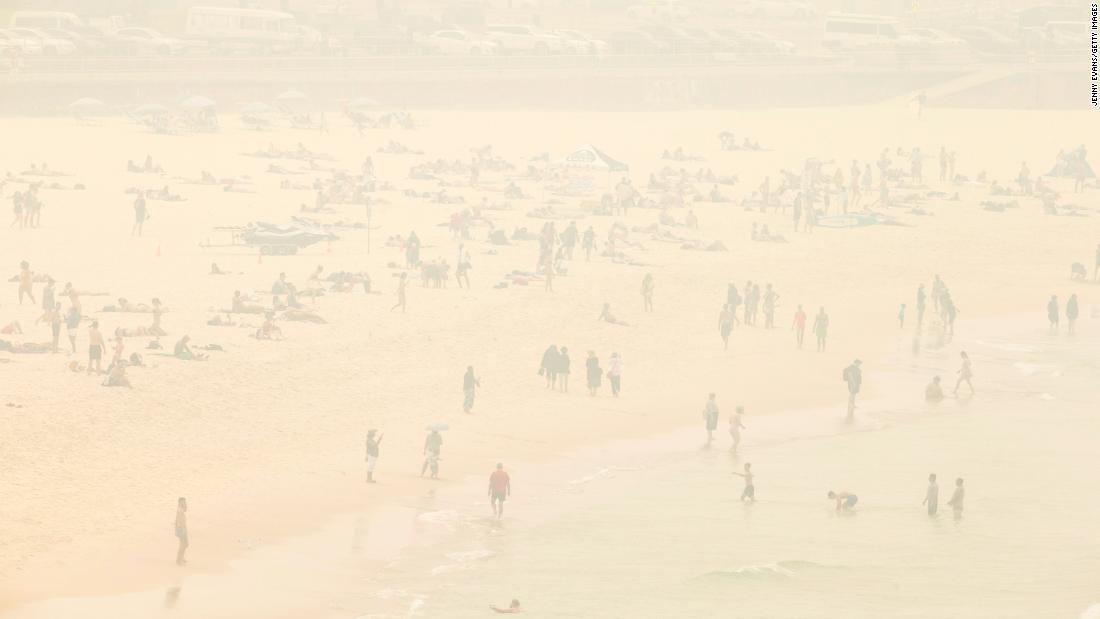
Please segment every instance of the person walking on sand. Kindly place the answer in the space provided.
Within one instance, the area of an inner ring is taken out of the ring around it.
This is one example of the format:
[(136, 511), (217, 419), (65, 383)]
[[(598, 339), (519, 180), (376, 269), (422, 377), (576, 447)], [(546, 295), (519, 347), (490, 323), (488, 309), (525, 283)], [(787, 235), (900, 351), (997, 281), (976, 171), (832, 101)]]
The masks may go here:
[(824, 307), (820, 307), (813, 323), (812, 328), (817, 340), (817, 352), (824, 352), (826, 348), (826, 341), (828, 333), (829, 321), (829, 317), (825, 312)]
[(376, 483), (373, 476), (376, 467), (380, 452), (380, 445), (384, 436), (379, 434), (375, 428), (368, 431), (366, 442), (366, 455), (367, 477), (367, 483)]
[(713, 441), (713, 433), (718, 427), (719, 410), (716, 401), (716, 394), (710, 393), (703, 412), (707, 434), (707, 445), (709, 446)]
[(848, 401), (848, 417), (851, 418), (854, 414), (856, 398), (860, 390), (862, 381), (861, 362), (859, 359), (855, 359), (851, 364), (845, 368), (842, 375), (843, 379), (847, 384), (849, 394)]
[(797, 346), (800, 350), (803, 345), (805, 328), (806, 324), (807, 316), (802, 307), (802, 305), (798, 305), (792, 323), (791, 329), (795, 332)]
[(98, 374), (102, 372), (101, 362), (103, 354), (106, 350), (106, 346), (101, 333), (98, 328), (99, 324), (98, 321), (92, 321), (89, 331), (89, 347), (88, 351), (89, 357), (89, 364), (86, 372), (90, 375), (93, 371)]
[(725, 304), (720, 314), (718, 324), (719, 331), (724, 344), (724, 350), (728, 350), (728, 343), (730, 334), (732, 330), (735, 317), (731, 309), (729, 304)]
[(641, 294), (643, 298), (644, 312), (653, 312), (653, 303), (654, 279), (651, 273), (647, 273), (643, 279), (641, 287)]
[(958, 371), (958, 378), (953, 393), (957, 397), (960, 386), (964, 381), (970, 388), (972, 396), (975, 392), (975, 391), (971, 381), (972, 375), (971, 362), (968, 355), (965, 351), (961, 351), (960, 353), (962, 365)]
[(396, 304), (390, 308), (391, 312), (397, 308), (401, 308), (403, 314), (406, 310), (406, 291), (408, 282), (407, 273), (403, 271), (400, 275), (397, 290), (397, 295), (398, 299)]
[(923, 323), (923, 318), (926, 306), (926, 296), (924, 288), (924, 284), (920, 284), (917, 291), (916, 296), (917, 322), (917, 328), (920, 329)]
[(465, 413), (470, 414), (474, 405), (476, 390), (480, 385), (479, 379), (475, 376), (473, 366), (468, 366), (463, 378), (463, 391), (464, 395), (463, 408)]
[(737, 406), (734, 413), (729, 420), (729, 432), (731, 437), (732, 445), (730, 451), (737, 453), (741, 437), (741, 430), (746, 428), (742, 422), (742, 417), (744, 410), (742, 406)]
[(922, 503), (922, 505), (927, 507), (927, 512), (929, 516), (936, 516), (938, 509), (938, 503), (939, 491), (935, 473), (931, 473), (928, 478), (929, 483), (926, 491), (926, 495)]
[(596, 396), (602, 380), (602, 370), (598, 359), (593, 351), (588, 351), (588, 355), (586, 361), (586, 371), (587, 385), (590, 396)]
[(957, 478), (955, 481), (955, 487), (948, 503), (948, 505), (952, 507), (954, 518), (957, 520), (961, 518), (964, 507), (964, 494), (965, 496), (964, 482), (963, 478)]
[(142, 236), (143, 226), (148, 217), (148, 212), (146, 200), (143, 194), (139, 194), (133, 204), (135, 220), (131, 233), (132, 236)]
[(539, 371), (539, 374), (546, 377), (546, 389), (552, 389), (556, 387), (557, 375), (560, 353), (556, 345), (550, 345), (543, 355)]
[(1076, 293), (1071, 295), (1066, 304), (1065, 313), (1067, 320), (1067, 333), (1072, 336), (1075, 332), (1075, 324), (1079, 314), (1078, 302)]
[(71, 354), (76, 354), (76, 344), (77, 334), (81, 320), (81, 312), (75, 307), (71, 307), (65, 316), (65, 321), (67, 333), (71, 348)]
[(619, 397), (621, 386), (621, 380), (623, 365), (622, 359), (618, 352), (613, 352), (610, 358), (609, 363), (608, 377), (611, 385), (613, 397)]
[(903, 329), (905, 324), (906, 304), (902, 303), (900, 306), (898, 317), (899, 323), (899, 328)]
[(763, 297), (763, 310), (765, 317), (765, 328), (768, 329), (774, 328), (774, 316), (779, 296), (773, 289), (772, 284), (768, 282)]
[(754, 476), (751, 470), (751, 463), (744, 463), (744, 473), (733, 472), (733, 474), (744, 478), (745, 484), (740, 499), (743, 502), (747, 500), (751, 502), (755, 502)]
[(559, 390), (564, 393), (568, 393), (568, 384), (570, 372), (571, 361), (568, 352), (568, 348), (563, 346), (560, 350), (558, 361), (558, 382)]
[(510, 496), (511, 491), (509, 474), (505, 471), (502, 463), (497, 463), (496, 469), (491, 475), (489, 481), (488, 492), (493, 510), (494, 514), (497, 518), (502, 518), (504, 511), (504, 503)]
[(22, 305), (24, 296), (27, 296), (33, 305), (37, 303), (33, 293), (33, 274), (30, 270), (30, 266), (29, 262), (24, 260), (20, 264), (18, 295), (19, 304)]
[(1059, 325), (1059, 303), (1056, 295), (1052, 295), (1047, 305), (1048, 320), (1050, 325), (1050, 333), (1057, 333)]
[(189, 538), (187, 520), (187, 502), (185, 497), (179, 497), (177, 503), (177, 510), (174, 525), (175, 532), (178, 542), (176, 564), (180, 566), (186, 565), (185, 553), (189, 546)]
[(592, 253), (595, 249), (595, 233), (593, 227), (589, 226), (584, 233), (582, 237), (582, 248), (585, 253), (585, 257), (586, 263), (590, 261)]
[(438, 479), (438, 463), (443, 442), (442, 436), (437, 428), (433, 427), (426, 437), (422, 455), (425, 457), (420, 475), (423, 477), (430, 466), (431, 469), (431, 479)]

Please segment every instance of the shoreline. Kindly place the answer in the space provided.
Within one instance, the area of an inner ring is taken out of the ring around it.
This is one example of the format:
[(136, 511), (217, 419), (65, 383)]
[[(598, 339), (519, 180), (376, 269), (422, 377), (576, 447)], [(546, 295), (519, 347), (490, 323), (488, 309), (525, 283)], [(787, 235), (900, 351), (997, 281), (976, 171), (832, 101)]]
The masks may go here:
[[(0, 598), (0, 617), (18, 616), (37, 605), (85, 597), (113, 597), (148, 594), (177, 584), (188, 578), (202, 577), (204, 581), (240, 577), (235, 564), (256, 562), (258, 555), (322, 536), (325, 530), (348, 519), (371, 520), (384, 513), (405, 510), (427, 487), (429, 495), (448, 496), (453, 500), (477, 483), (480, 474), (469, 465), (451, 473), (454, 460), (444, 459), (444, 472), (450, 474), (436, 482), (411, 475), (394, 474), (380, 467), (380, 483), (369, 487), (371, 495), (352, 496), (347, 491), (356, 487), (336, 478), (326, 479), (324, 484), (301, 484), (286, 488), (285, 493), (256, 499), (251, 505), (224, 506), (215, 518), (196, 519), (193, 511), (193, 522), (203, 522), (199, 529), (192, 525), (192, 553), (197, 536), (200, 560), (182, 569), (170, 563), (171, 548), (175, 544), (166, 525), (162, 536), (147, 529), (134, 536), (95, 539), (100, 550), (111, 548), (118, 554), (131, 556), (127, 567), (105, 571), (91, 569), (96, 562), (90, 556), (67, 565), (44, 566), (46, 571), (83, 576), (81, 586), (63, 592), (29, 588), (20, 597)], [(663, 439), (702, 432), (700, 422), (689, 424), (662, 419), (639, 431), (602, 435), (598, 440), (564, 444), (556, 452), (540, 451), (530, 458), (520, 458), (514, 470), (545, 470), (560, 468), (579, 454), (582, 461), (604, 452), (629, 453), (662, 445), (661, 453), (673, 453)], [(828, 401), (809, 397), (803, 403), (779, 408), (770, 405), (762, 416), (773, 419), (835, 409), (835, 421), (844, 424), (843, 397)], [(1022, 325), (1030, 315), (1017, 312), (1006, 312), (958, 322), (963, 334), (972, 326)], [(906, 335), (883, 339), (889, 343), (864, 358), (882, 361), (901, 351)], [(409, 547), (421, 545), (407, 536), (370, 561), (380, 566)], [(262, 523), (257, 531), (256, 519), (235, 517), (229, 514), (271, 512), (294, 515), (293, 519)], [(725, 453), (725, 418), (716, 433), (716, 453)], [(306, 512), (286, 510), (280, 507), (310, 505), (315, 508)], [(914, 390), (914, 407), (929, 407)], [(733, 409), (734, 402), (721, 400), (724, 415)], [(163, 544), (165, 553), (151, 554), (148, 547)], [(234, 530), (224, 528), (236, 519), (242, 526)], [(860, 406), (875, 406), (874, 395), (866, 405), (866, 392)], [(874, 372), (865, 376), (865, 385), (875, 388), (875, 383), (867, 380)], [(216, 523), (220, 526), (209, 534), (203, 531)], [(252, 529), (249, 538), (241, 538), (241, 531)], [(758, 415), (749, 411), (745, 419), (749, 422)], [(56, 579), (72, 583), (79, 581), (62, 576)], [(102, 579), (89, 580), (88, 574), (98, 574)], [(812, 435), (803, 438), (813, 439), (831, 435)], [(302, 496), (302, 490), (312, 490), (312, 495)], [(861, 423), (858, 408), (854, 423)], [(751, 448), (753, 441), (746, 439), (744, 445)], [(32, 583), (39, 578), (30, 574)]]

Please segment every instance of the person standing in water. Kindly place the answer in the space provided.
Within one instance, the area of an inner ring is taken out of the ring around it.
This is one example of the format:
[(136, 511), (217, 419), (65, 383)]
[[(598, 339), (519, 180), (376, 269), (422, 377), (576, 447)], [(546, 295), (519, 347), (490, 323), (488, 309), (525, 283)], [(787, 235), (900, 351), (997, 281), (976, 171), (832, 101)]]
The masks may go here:
[(729, 431), (732, 443), (731, 451), (737, 453), (741, 437), (741, 430), (746, 428), (742, 422), (742, 417), (744, 410), (742, 406), (737, 406), (734, 413), (729, 420)]
[(829, 317), (825, 312), (824, 307), (820, 307), (813, 323), (812, 328), (817, 340), (817, 352), (824, 352), (826, 348), (826, 342), (829, 324)]
[(367, 483), (376, 483), (373, 476), (376, 467), (380, 452), (380, 446), (383, 436), (377, 433), (377, 430), (372, 429), (368, 431), (366, 442), (366, 455), (367, 477)]
[(1078, 302), (1076, 293), (1071, 295), (1067, 302), (1065, 310), (1065, 314), (1067, 318), (1067, 333), (1071, 335), (1075, 334), (1075, 324), (1079, 314)]
[(654, 279), (651, 273), (647, 273), (643, 279), (641, 287), (641, 294), (643, 298), (644, 312), (653, 312), (653, 307)]
[(797, 345), (800, 350), (803, 345), (805, 328), (807, 317), (801, 305), (798, 305), (793, 320), (791, 329), (795, 332)]
[(724, 346), (724, 350), (728, 350), (728, 343), (730, 334), (732, 330), (735, 317), (731, 309), (729, 304), (725, 304), (720, 314), (718, 323), (719, 331), (723, 341)]
[(185, 497), (179, 497), (177, 503), (177, 509), (174, 526), (178, 544), (176, 564), (180, 566), (186, 565), (185, 553), (189, 546), (189, 538), (187, 520), (187, 502)]
[(1052, 295), (1047, 305), (1048, 320), (1050, 324), (1050, 332), (1055, 334), (1058, 330), (1059, 324), (1059, 303), (1056, 295)]
[(479, 379), (475, 376), (473, 366), (468, 366), (463, 378), (463, 386), (464, 400), (463, 404), (464, 412), (468, 414), (471, 413), (475, 401), (476, 390), (480, 385)]
[(511, 491), (509, 474), (505, 471), (502, 463), (498, 463), (495, 470), (491, 475), (489, 481), (488, 492), (493, 510), (494, 514), (497, 518), (502, 518), (504, 511), (504, 503), (510, 496)]
[(713, 442), (713, 433), (718, 427), (719, 410), (716, 401), (716, 394), (710, 393), (703, 412), (707, 434), (707, 446)]
[(390, 308), (391, 313), (395, 309), (400, 308), (404, 314), (406, 310), (406, 292), (408, 281), (407, 272), (402, 272), (399, 277), (398, 287), (396, 292), (398, 299), (396, 304)]
[(968, 355), (965, 351), (961, 351), (960, 354), (962, 362), (961, 368), (958, 372), (958, 378), (953, 392), (957, 397), (960, 386), (964, 382), (970, 387), (972, 395), (975, 393), (971, 380), (972, 375), (971, 362)]
[(861, 362), (859, 359), (855, 359), (852, 364), (845, 368), (842, 375), (843, 379), (847, 384), (849, 394), (848, 403), (848, 417), (851, 418), (854, 414), (856, 397), (860, 390), (862, 382)]
[(936, 516), (938, 509), (938, 501), (939, 491), (935, 473), (931, 473), (928, 478), (929, 483), (926, 491), (926, 495), (921, 505), (927, 506), (927, 512), (929, 516)]
[(743, 503), (746, 499), (751, 502), (755, 502), (755, 497), (754, 478), (751, 469), (751, 463), (744, 463), (744, 473), (733, 472), (733, 474), (744, 478), (745, 484), (740, 499)]
[(431, 469), (431, 479), (438, 479), (438, 463), (441, 451), (441, 447), (443, 443), (442, 436), (437, 428), (433, 427), (430, 432), (426, 437), (422, 455), (425, 457), (420, 475), (423, 477), (429, 468)]
[(952, 495), (947, 504), (952, 507), (954, 517), (956, 520), (961, 519), (964, 506), (964, 494), (965, 496), (964, 482), (963, 478), (957, 478), (955, 482), (955, 487)]

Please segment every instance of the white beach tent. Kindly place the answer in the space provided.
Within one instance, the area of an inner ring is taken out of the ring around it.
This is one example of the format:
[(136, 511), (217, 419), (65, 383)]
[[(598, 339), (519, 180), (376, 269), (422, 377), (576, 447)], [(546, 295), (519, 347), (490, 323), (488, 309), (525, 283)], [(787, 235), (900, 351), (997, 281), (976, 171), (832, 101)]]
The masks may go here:
[(627, 165), (611, 157), (591, 144), (585, 144), (578, 147), (558, 162), (557, 166), (599, 171), (614, 172), (625, 171), (629, 169)]

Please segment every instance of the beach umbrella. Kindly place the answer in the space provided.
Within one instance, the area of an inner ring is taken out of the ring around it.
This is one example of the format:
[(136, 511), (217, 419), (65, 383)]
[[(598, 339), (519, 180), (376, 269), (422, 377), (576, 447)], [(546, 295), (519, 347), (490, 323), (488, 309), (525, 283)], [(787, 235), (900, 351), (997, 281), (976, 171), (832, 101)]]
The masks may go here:
[(133, 110), (134, 115), (143, 116), (167, 114), (170, 111), (165, 106), (158, 104), (144, 104)]
[(303, 102), (308, 100), (309, 98), (306, 94), (300, 91), (290, 90), (281, 93), (275, 97), (275, 100), (282, 103), (297, 102)]
[(355, 110), (379, 107), (379, 102), (377, 100), (365, 97), (361, 97), (353, 100), (348, 103), (347, 108)]
[(80, 110), (84, 110), (102, 107), (105, 105), (103, 101), (89, 97), (85, 97), (76, 100), (69, 105), (69, 109)]
[(196, 110), (210, 109), (216, 107), (216, 102), (206, 97), (200, 96), (192, 96), (181, 101), (180, 106), (185, 109)]
[(240, 110), (242, 114), (258, 115), (272, 113), (276, 110), (271, 106), (262, 102), (251, 102), (244, 105)]
[(425, 428), (429, 431), (444, 431), (449, 429), (449, 425), (444, 422), (438, 422), (429, 425)]

